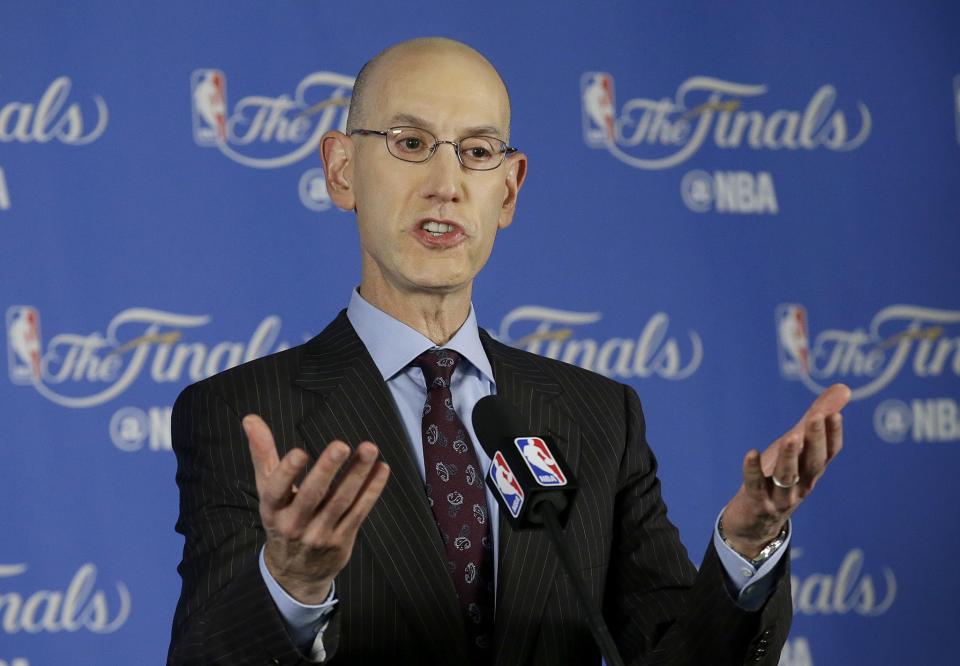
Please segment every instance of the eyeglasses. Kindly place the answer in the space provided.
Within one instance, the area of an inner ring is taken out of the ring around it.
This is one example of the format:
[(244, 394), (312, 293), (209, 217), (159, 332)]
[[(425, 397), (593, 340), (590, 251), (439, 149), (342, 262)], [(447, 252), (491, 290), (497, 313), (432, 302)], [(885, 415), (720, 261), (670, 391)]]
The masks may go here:
[(495, 169), (502, 164), (506, 156), (515, 153), (519, 149), (509, 146), (503, 141), (494, 137), (480, 135), (465, 137), (458, 141), (440, 140), (430, 132), (420, 127), (391, 127), (386, 131), (363, 129), (352, 129), (347, 135), (379, 135), (385, 138), (387, 149), (391, 155), (406, 162), (421, 163), (428, 161), (434, 154), (440, 144), (449, 144), (453, 146), (460, 164), (468, 169), (482, 171)]

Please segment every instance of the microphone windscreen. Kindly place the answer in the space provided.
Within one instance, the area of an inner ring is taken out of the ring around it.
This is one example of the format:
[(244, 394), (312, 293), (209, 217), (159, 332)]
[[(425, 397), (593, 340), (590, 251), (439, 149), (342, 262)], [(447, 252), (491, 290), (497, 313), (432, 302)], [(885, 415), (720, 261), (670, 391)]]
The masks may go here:
[(477, 438), (489, 457), (493, 457), (495, 451), (499, 449), (503, 440), (528, 435), (528, 428), (524, 419), (517, 409), (508, 401), (495, 395), (491, 395), (483, 398), (476, 403), (472, 413), (472, 421)]

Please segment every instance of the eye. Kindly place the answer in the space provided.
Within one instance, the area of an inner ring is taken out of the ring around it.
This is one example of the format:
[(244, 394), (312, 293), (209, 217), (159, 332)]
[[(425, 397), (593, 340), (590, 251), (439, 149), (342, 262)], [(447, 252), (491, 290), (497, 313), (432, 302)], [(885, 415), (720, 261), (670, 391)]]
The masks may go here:
[(473, 147), (468, 150), (469, 155), (471, 158), (480, 160), (482, 159), (486, 159), (492, 156), (492, 154), (487, 148), (479, 147)]
[(425, 130), (409, 127), (411, 128), (395, 128), (391, 130), (392, 134), (389, 145), (391, 152), (402, 159), (413, 159), (418, 162), (426, 158), (434, 144), (432, 138)]
[(460, 141), (460, 147), (461, 157), (468, 166), (479, 165), (484, 165), (492, 162), (496, 160), (497, 149), (494, 144), (496, 141), (488, 137), (475, 136), (477, 137), (468, 137)]

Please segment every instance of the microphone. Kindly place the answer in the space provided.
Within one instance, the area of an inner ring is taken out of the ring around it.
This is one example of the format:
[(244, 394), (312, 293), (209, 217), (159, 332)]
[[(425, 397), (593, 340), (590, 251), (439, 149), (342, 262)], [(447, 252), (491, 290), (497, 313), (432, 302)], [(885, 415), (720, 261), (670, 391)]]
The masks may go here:
[(477, 438), (492, 462), (486, 477), (486, 483), (505, 511), (506, 518), (515, 529), (527, 529), (544, 526), (544, 503), (549, 503), (554, 509), (560, 526), (565, 525), (578, 488), (575, 478), (563, 458), (547, 436), (530, 434), (520, 413), (507, 400), (491, 395), (479, 400), (472, 411), (472, 420)]
[(532, 435), (519, 412), (505, 399), (492, 395), (483, 398), (477, 402), (472, 413), (472, 420), (477, 438), (492, 462), (486, 476), (486, 481), (511, 526), (517, 529), (545, 528), (587, 614), (587, 623), (607, 666), (625, 666), (600, 610), (591, 596), (570, 552), (563, 531), (578, 489), (576, 480), (557, 449), (550, 444), (550, 438), (543, 435)]

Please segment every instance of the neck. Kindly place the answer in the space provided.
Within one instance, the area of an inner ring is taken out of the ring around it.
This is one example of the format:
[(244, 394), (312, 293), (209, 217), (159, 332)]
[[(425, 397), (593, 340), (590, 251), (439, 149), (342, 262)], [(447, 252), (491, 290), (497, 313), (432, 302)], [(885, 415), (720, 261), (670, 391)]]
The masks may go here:
[(390, 288), (382, 284), (376, 287), (364, 281), (360, 286), (360, 294), (370, 304), (421, 333), (436, 345), (441, 346), (450, 340), (465, 322), (470, 310), (471, 287), (453, 292), (405, 292)]

